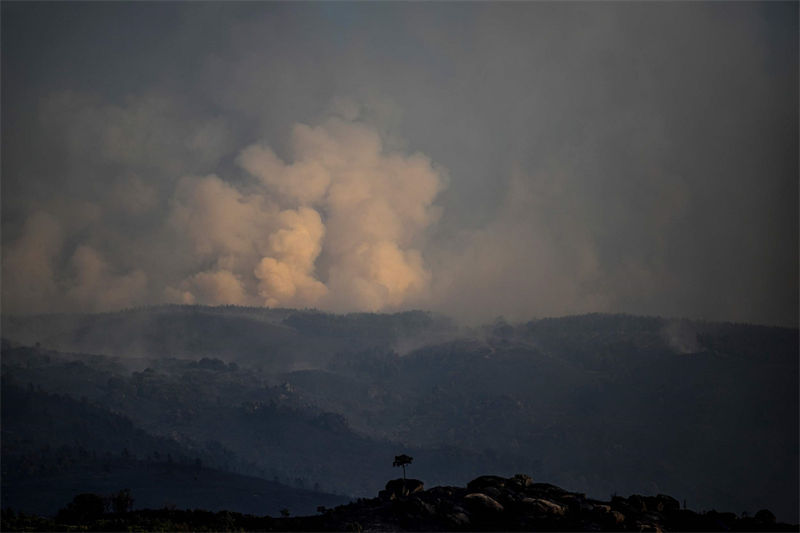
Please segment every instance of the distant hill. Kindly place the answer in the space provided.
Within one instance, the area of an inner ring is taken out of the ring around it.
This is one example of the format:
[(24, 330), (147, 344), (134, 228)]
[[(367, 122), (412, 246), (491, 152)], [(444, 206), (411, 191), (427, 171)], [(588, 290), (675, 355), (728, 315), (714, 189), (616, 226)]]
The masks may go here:
[(227, 306), (216, 307), (168, 305), (97, 314), (53, 314), (26, 316), (1, 316), (3, 337), (28, 345), (36, 345), (61, 351), (117, 355), (128, 358), (145, 357), (167, 357), (190, 358), (213, 357), (253, 363), (268, 370), (291, 369), (295, 367), (321, 364), (338, 351), (392, 345), (402, 338), (449, 330), (453, 326), (445, 318), (418, 311), (386, 315), (367, 313), (336, 315), (309, 310), (303, 311), (284, 309), (246, 308)]
[(127, 417), (137, 429), (176, 442), (211, 468), (257, 476), (308, 490), (318, 484), (323, 490), (357, 496), (373, 495), (391, 473), (391, 457), (402, 452), (418, 458), (413, 470), (434, 485), (459, 485), (487, 470), (506, 476), (522, 471), (600, 498), (615, 492), (670, 493), (700, 509), (725, 508), (751, 512), (768, 505), (781, 520), (798, 521), (799, 481), (798, 329), (604, 314), (542, 319), (512, 325), (501, 319), (481, 327), (460, 328), (441, 317), (423, 312), (338, 315), (318, 312), (227, 307), (167, 306), (95, 315), (3, 316), (3, 374), (24, 388), (29, 384)]

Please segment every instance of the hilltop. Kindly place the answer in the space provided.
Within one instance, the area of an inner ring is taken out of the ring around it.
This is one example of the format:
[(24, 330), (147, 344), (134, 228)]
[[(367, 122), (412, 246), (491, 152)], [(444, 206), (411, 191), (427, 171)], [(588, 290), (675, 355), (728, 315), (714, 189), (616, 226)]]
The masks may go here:
[(797, 525), (778, 523), (770, 510), (763, 509), (750, 516), (738, 516), (734, 513), (711, 511), (700, 513), (682, 507), (676, 499), (668, 495), (613, 497), (608, 502), (589, 498), (584, 494), (568, 491), (550, 484), (535, 482), (527, 475), (516, 475), (510, 478), (482, 476), (469, 482), (466, 487), (439, 486), (425, 491), (422, 481), (397, 479), (389, 482), (377, 498), (363, 499), (331, 509), (319, 506), (317, 516), (279, 517), (247, 515), (225, 511), (214, 513), (200, 510), (150, 509), (129, 512), (103, 513), (101, 508), (91, 512), (89, 503), (100, 500), (90, 495), (79, 496), (53, 520), (3, 512), (3, 530), (65, 530), (77, 527), (90, 531), (161, 530), (228, 531), (566, 531), (797, 531)]

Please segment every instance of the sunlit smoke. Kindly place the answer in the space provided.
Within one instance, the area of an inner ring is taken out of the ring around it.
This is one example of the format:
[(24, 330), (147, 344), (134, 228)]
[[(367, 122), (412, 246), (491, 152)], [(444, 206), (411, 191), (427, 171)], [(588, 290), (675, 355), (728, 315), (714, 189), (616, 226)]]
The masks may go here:
[[(377, 310), (397, 308), (427, 289), (431, 277), (423, 258), (424, 233), (436, 220), (438, 214), (432, 203), (444, 186), (444, 176), (425, 155), (385, 152), (378, 132), (364, 123), (332, 118), (317, 126), (295, 125), (291, 138), (292, 162), (284, 162), (266, 145), (256, 143), (241, 150), (236, 162), (258, 182), (244, 191), (216, 176), (182, 178), (177, 187), (170, 223), (191, 241), (193, 249), (212, 268), (187, 275), (177, 288), (168, 289), (169, 299), (183, 302), (247, 304), (274, 306), (318, 307), (337, 310)], [(326, 273), (317, 271), (318, 258), (324, 261)]]

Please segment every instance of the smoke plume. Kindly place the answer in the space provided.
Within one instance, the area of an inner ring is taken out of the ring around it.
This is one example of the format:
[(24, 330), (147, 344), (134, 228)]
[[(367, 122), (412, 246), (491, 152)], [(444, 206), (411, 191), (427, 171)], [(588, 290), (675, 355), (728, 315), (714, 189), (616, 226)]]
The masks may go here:
[[(417, 297), (429, 287), (430, 275), (420, 251), (426, 229), (437, 220), (433, 202), (444, 185), (444, 175), (423, 155), (385, 151), (377, 130), (359, 122), (331, 118), (316, 126), (297, 124), (291, 134), (291, 161), (285, 162), (266, 144), (253, 144), (242, 149), (235, 161), (252, 179), (240, 188), (216, 176), (182, 178), (178, 184), (169, 221), (175, 230), (187, 237), (204, 270), (189, 273), (177, 287), (168, 287), (165, 294), (172, 301), (216, 304), (242, 304), (291, 307), (317, 307), (340, 310), (379, 310), (400, 308), (410, 298)], [(318, 268), (318, 263), (325, 264), (325, 272)]]
[(2, 313), (102, 310), (163, 302), (311, 307), (334, 311), (386, 311), (423, 307), (475, 323), (502, 315), (511, 320), (593, 311), (796, 325), (798, 318), (798, 7), (796, 3), (247, 3), (42, 3), (2, 2)]

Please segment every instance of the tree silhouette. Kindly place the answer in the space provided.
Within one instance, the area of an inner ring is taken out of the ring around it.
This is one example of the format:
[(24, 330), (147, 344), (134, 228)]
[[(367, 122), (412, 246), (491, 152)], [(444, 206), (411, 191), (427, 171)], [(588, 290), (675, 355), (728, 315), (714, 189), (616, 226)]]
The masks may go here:
[(91, 493), (84, 493), (76, 495), (72, 502), (58, 512), (58, 519), (73, 523), (81, 523), (101, 518), (105, 511), (105, 503), (103, 497), (99, 495)]
[(134, 500), (129, 489), (122, 490), (117, 493), (112, 495), (110, 499), (111, 505), (115, 513), (126, 513), (132, 510)]
[(405, 466), (413, 462), (413, 458), (407, 455), (403, 454), (394, 457), (393, 467), (402, 467), (403, 471), (403, 476), (404, 482), (406, 478)]

